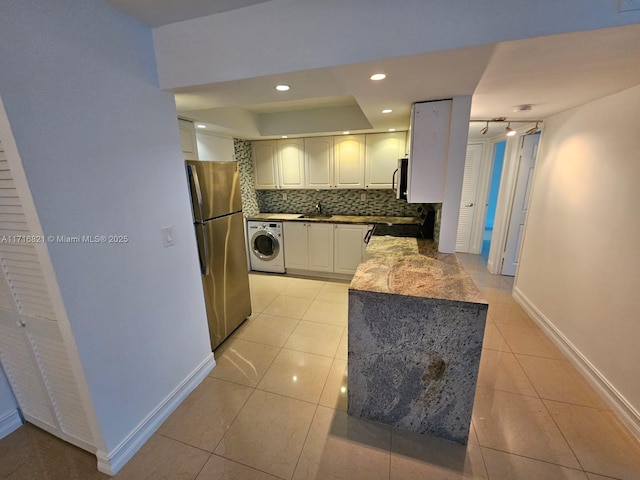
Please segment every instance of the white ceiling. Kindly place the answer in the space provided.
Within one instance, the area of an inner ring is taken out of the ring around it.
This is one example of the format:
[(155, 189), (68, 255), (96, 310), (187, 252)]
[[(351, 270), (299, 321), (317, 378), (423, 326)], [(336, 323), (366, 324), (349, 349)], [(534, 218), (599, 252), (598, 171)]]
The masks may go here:
[[(302, 135), (335, 134), (344, 130), (368, 132), (408, 128), (410, 107), (413, 102), (463, 95), (473, 95), (471, 119), (487, 119), (502, 117), (517, 120), (536, 120), (607, 95), (640, 84), (640, 24), (628, 26), (548, 36), (383, 60), (183, 88), (175, 91), (177, 108), (180, 115), (206, 124), (210, 130), (244, 138), (276, 138), (283, 134)], [(265, 0), (183, 0), (179, 2), (168, 0), (108, 0), (111, 4), (151, 26), (155, 26), (259, 3)], [(368, 76), (378, 71), (384, 71), (389, 76), (381, 82), (372, 82)], [(532, 111), (514, 113), (514, 105), (533, 104)], [(280, 82), (292, 86), (287, 93), (275, 92), (274, 86)], [(478, 137), (483, 124), (471, 124), (470, 137)], [(488, 137), (504, 130), (504, 123), (490, 126)], [(380, 113), (385, 107), (394, 110), (389, 114)]]

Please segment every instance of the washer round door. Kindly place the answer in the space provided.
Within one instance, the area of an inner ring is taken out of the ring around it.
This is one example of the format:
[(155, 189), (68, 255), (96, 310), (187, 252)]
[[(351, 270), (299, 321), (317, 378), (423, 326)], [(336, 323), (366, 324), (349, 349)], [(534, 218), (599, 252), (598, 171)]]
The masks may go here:
[(280, 243), (276, 236), (270, 231), (261, 230), (254, 234), (251, 241), (253, 253), (262, 260), (267, 261), (272, 260), (278, 256), (280, 249)]

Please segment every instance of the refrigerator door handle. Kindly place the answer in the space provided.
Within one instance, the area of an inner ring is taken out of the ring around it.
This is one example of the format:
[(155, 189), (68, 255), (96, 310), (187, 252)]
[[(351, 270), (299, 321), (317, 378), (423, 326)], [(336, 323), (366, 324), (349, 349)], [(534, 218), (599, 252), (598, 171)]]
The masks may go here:
[(208, 240), (206, 232), (206, 224), (202, 222), (197, 222), (195, 225), (196, 234), (198, 246), (198, 254), (200, 265), (201, 275), (209, 275), (209, 263), (208, 244)]
[[(197, 223), (198, 222), (202, 222), (206, 219), (203, 216), (203, 208), (202, 193), (198, 176), (197, 172), (192, 165), (188, 165), (188, 175), (194, 191), (196, 195), (196, 199), (198, 210), (199, 217), (195, 219)], [(195, 208), (194, 213), (195, 215)]]
[[(196, 232), (201, 275), (209, 275), (209, 265), (208, 242), (205, 225), (203, 221), (203, 209), (202, 194), (198, 177), (197, 172), (192, 165), (188, 165), (187, 167), (189, 179), (192, 189), (195, 194), (196, 198), (198, 218), (194, 218), (195, 221), (194, 224)], [(196, 216), (196, 211), (194, 207), (194, 217)], [(198, 226), (202, 227), (199, 230)]]

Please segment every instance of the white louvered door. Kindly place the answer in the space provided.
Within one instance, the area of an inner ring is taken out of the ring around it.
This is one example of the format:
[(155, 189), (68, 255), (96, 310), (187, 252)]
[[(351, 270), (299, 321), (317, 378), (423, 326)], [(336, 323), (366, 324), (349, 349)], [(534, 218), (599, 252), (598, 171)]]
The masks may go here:
[(26, 420), (73, 444), (92, 452), (96, 450), (87, 410), (88, 394), (82, 395), (78, 377), (79, 361), (74, 346), (63, 334), (61, 317), (67, 321), (54, 277), (48, 271), (43, 261), (48, 261), (48, 252), (41, 236), (41, 229), (36, 215), (25, 213), (31, 211), (23, 202), (31, 199), (26, 181), (18, 182), (0, 142), (0, 360), (14, 392), (22, 414)]
[(456, 244), (456, 252), (469, 252), (473, 228), (474, 216), (476, 209), (476, 199), (480, 168), (482, 158), (483, 148), (483, 144), (469, 144), (467, 148), (464, 173), (458, 226)]

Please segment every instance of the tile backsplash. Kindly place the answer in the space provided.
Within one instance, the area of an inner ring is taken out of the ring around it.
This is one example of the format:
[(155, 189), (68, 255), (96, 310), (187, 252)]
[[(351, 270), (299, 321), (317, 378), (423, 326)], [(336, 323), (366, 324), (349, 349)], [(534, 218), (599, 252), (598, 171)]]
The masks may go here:
[(243, 212), (245, 218), (255, 214), (260, 213), (257, 196), (254, 187), (251, 142), (246, 140), (234, 139), (234, 160), (238, 162)]
[[(258, 205), (261, 212), (278, 213), (310, 213), (315, 211), (316, 204), (320, 202), (324, 212), (334, 215), (376, 215), (399, 216), (414, 216), (418, 214), (417, 209), (420, 205), (397, 200), (392, 190), (357, 190), (341, 189), (339, 190), (261, 190), (256, 192)], [(365, 200), (361, 199), (364, 194)]]

